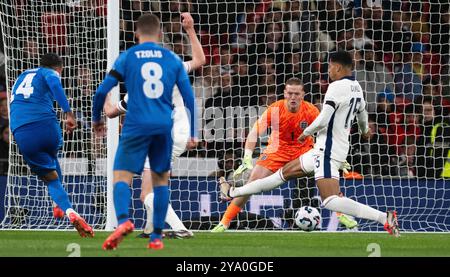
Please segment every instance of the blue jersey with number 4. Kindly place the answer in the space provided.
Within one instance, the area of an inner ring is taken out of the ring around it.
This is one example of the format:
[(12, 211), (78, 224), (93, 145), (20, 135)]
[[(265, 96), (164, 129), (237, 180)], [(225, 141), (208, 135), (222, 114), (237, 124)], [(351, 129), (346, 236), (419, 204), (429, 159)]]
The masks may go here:
[[(93, 115), (93, 121), (98, 122), (100, 117), (106, 95), (119, 81), (123, 81), (127, 90), (129, 97), (125, 121), (122, 132), (123, 135), (156, 134), (163, 134), (171, 131), (173, 123), (172, 118), (173, 105), (172, 103), (173, 87), (177, 85), (188, 109), (192, 118), (195, 111), (195, 102), (194, 97), (188, 76), (180, 58), (170, 50), (164, 48), (153, 42), (146, 42), (135, 46), (122, 53), (116, 61), (111, 71), (97, 90), (94, 100)], [(191, 126), (191, 135), (195, 138), (195, 126)], [(195, 122), (191, 119), (191, 125)]]
[(62, 86), (59, 74), (53, 69), (42, 67), (33, 69), (27, 70), (20, 74), (15, 83), (12, 90), (10, 109), (10, 124), (12, 132), (20, 127), (34, 122), (48, 120), (56, 120), (56, 113), (53, 106), (53, 102), (55, 98), (65, 113), (71, 110)]

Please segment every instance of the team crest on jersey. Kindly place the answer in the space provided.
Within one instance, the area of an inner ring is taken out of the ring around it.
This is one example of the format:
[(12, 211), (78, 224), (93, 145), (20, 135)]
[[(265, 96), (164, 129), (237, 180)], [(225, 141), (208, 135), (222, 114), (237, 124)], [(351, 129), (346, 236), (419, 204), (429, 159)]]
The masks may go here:
[(261, 161), (263, 161), (267, 159), (267, 155), (265, 154), (263, 154), (260, 158)]
[(306, 129), (308, 126), (308, 122), (304, 121), (303, 121), (299, 124), (301, 129)]

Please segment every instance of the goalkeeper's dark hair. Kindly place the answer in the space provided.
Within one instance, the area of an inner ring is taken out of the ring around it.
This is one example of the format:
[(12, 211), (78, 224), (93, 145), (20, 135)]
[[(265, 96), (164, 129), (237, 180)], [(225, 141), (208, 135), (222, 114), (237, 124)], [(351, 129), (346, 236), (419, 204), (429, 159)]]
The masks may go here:
[(151, 35), (149, 36), (157, 35), (159, 34), (161, 29), (160, 22), (159, 18), (156, 15), (152, 14), (142, 14), (138, 19), (136, 25), (137, 30), (143, 34), (146, 35)]
[(340, 50), (342, 51), (332, 52), (329, 56), (330, 63), (331, 62), (337, 63), (345, 67), (352, 68), (353, 66), (353, 60), (351, 55), (349, 52)]
[(40, 59), (40, 66), (42, 67), (53, 68), (62, 67), (63, 63), (63, 61), (62, 59), (58, 54), (54, 53), (47, 53), (43, 55), (42, 55)]

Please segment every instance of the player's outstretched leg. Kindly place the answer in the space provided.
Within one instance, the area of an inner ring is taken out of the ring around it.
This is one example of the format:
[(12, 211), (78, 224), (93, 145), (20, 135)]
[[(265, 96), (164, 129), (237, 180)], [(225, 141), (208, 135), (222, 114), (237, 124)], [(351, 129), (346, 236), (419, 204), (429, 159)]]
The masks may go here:
[(70, 221), (75, 228), (77, 230), (81, 237), (94, 237), (94, 233), (92, 227), (86, 223), (86, 222), (79, 214), (74, 211), (71, 211), (68, 215)]
[(127, 221), (119, 225), (116, 229), (105, 241), (101, 247), (105, 250), (113, 250), (117, 248), (118, 244), (122, 241), (125, 236), (133, 232), (134, 228), (134, 224), (129, 220), (127, 220)]
[[(64, 189), (61, 183), (61, 179), (58, 175), (57, 171), (52, 171), (40, 178), (46, 183), (48, 190), (49, 194), (58, 207), (59, 206), (61, 210), (65, 212), (71, 222), (82, 238), (83, 237), (93, 237), (94, 233), (92, 227), (88, 225), (84, 219), (77, 213), (73, 209), (67, 193)], [(55, 161), (59, 167), (57, 159), (56, 162)]]
[(396, 214), (395, 212), (390, 212), (384, 213), (366, 205), (357, 202), (346, 197), (342, 197), (338, 196), (339, 192), (339, 181), (331, 178), (326, 178), (317, 180), (317, 185), (319, 189), (322, 200), (323, 198), (322, 206), (325, 208), (335, 212), (339, 212), (359, 218), (367, 219), (378, 222), (384, 225), (386, 230), (391, 234), (397, 237), (399, 236), (399, 227)]

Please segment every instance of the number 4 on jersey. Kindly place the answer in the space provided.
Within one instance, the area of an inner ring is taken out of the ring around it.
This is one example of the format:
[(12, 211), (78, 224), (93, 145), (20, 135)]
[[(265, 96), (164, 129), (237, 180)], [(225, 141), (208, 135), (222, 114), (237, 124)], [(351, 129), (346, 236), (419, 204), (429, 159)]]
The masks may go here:
[(32, 85), (33, 78), (35, 77), (36, 73), (31, 73), (25, 76), (25, 77), (18, 87), (17, 86), (16, 93), (14, 94), (18, 95), (20, 94), (24, 95), (24, 98), (27, 99), (29, 98), (31, 94), (33, 94), (34, 89)]

